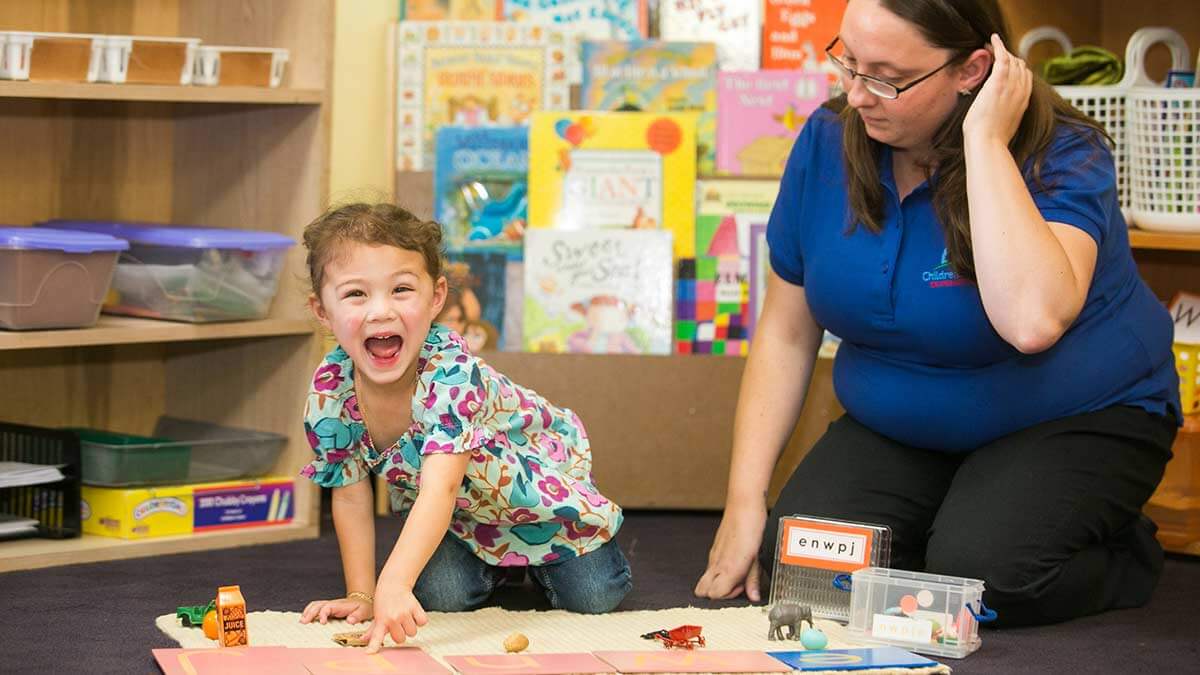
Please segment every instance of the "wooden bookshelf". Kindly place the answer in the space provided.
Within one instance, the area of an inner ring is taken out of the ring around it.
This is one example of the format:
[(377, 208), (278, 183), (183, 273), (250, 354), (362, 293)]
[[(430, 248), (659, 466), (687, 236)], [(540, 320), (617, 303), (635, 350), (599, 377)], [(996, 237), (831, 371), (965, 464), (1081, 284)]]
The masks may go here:
[(126, 317), (102, 315), (95, 326), (78, 329), (49, 330), (14, 332), (0, 332), (0, 351), (34, 349), (209, 340), (312, 334), (315, 329), (313, 323), (305, 319), (281, 318), (239, 322), (190, 324)]
[[(0, 4), (0, 28), (19, 30), (198, 37), (211, 44), (285, 47), (291, 51), (282, 88), (191, 87), (0, 81), (0, 174), (0, 224), (28, 224), (54, 218), (127, 220), (276, 231), (299, 240), (302, 228), (324, 209), (328, 199), (334, 0), (128, 0), (103, 4), (86, 0), (33, 0)], [(303, 399), (309, 377), (320, 356), (320, 344), (307, 310), (303, 251), (297, 246), (288, 252), (269, 316), (257, 321), (193, 325), (104, 315), (93, 328), (0, 333), (0, 403), (4, 421), (47, 427), (80, 426), (148, 435), (160, 415), (168, 415), (287, 435), (288, 441), (270, 475), (294, 476), (311, 455), (302, 427)], [(318, 535), (320, 490), (306, 481), (296, 481), (294, 524), (205, 535), (131, 541), (104, 537), (0, 542), (0, 571), (273, 542)]]
[(1130, 246), (1135, 249), (1167, 250), (1200, 252), (1200, 234), (1153, 232), (1131, 228), (1129, 232)]
[(324, 99), (324, 91), (312, 89), (299, 89), (244, 87), (218, 87), (83, 83), (0, 81), (0, 98), (64, 99), (79, 100), (179, 102), (228, 103), (291, 105), (319, 105)]

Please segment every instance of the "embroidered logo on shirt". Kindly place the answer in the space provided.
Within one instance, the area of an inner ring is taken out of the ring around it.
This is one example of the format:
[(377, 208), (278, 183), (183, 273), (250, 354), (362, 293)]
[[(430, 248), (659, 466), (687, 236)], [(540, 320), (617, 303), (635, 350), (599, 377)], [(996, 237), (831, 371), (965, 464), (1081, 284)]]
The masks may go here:
[(944, 247), (940, 263), (932, 269), (922, 273), (922, 277), (923, 281), (927, 282), (930, 288), (935, 288), (951, 286), (958, 286), (968, 283), (968, 280), (960, 277), (953, 269), (948, 259), (948, 251)]

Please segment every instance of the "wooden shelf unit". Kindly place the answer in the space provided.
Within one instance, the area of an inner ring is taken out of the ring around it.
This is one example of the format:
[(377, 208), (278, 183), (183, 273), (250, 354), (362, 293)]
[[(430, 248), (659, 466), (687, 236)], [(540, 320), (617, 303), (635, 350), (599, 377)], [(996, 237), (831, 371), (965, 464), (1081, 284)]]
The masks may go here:
[(1129, 235), (1131, 247), (1135, 249), (1160, 250), (1168, 250), (1200, 252), (1200, 234), (1153, 232), (1130, 228)]
[[(0, 82), (0, 223), (24, 225), (52, 218), (132, 220), (277, 231), (299, 240), (303, 227), (325, 208), (329, 191), (329, 152), (334, 0), (128, 0), (99, 4), (88, 0), (34, 0), (0, 4), (2, 29), (200, 37), (208, 43), (286, 47), (291, 53), (282, 89), (218, 88)], [(299, 245), (289, 252), (270, 315), (261, 321), (212, 324), (187, 324), (107, 316), (88, 329), (0, 333), (0, 403), (5, 421), (49, 427), (84, 426), (147, 435), (162, 414), (285, 434), (289, 440), (271, 474), (294, 476), (311, 455), (301, 424), (306, 383), (320, 355), (320, 344), (305, 306), (304, 257)], [(294, 524), (196, 536), (132, 541), (104, 537), (0, 542), (0, 571), (271, 542), (317, 536), (320, 490), (307, 481), (296, 481)]]

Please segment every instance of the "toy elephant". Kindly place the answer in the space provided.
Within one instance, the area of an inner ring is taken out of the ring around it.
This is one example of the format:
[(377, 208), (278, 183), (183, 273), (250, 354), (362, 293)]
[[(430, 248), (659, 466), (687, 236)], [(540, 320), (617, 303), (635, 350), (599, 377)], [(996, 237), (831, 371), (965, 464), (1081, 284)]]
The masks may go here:
[(768, 634), (768, 640), (784, 640), (782, 628), (787, 625), (789, 632), (786, 639), (793, 640), (800, 640), (802, 623), (807, 621), (810, 628), (814, 627), (811, 608), (806, 605), (788, 602), (782, 602), (774, 605), (769, 613), (770, 627)]

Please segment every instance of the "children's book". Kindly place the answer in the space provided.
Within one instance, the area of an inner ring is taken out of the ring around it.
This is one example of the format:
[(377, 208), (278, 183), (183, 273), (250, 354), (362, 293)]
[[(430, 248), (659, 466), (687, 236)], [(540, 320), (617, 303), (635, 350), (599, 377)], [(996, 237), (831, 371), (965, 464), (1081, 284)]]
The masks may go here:
[(793, 144), (808, 117), (829, 97), (828, 82), (822, 74), (777, 70), (748, 72), (736, 71), (718, 73), (718, 98), (716, 166), (718, 173), (746, 176), (781, 176)]
[(503, 349), (508, 338), (505, 333), (508, 286), (509, 251), (504, 250), (475, 249), (448, 253), (445, 272), (450, 288), (447, 301), (437, 320), (464, 336), (473, 353)]
[[(779, 184), (778, 180), (730, 179), (702, 179), (697, 184), (696, 255), (736, 255), (748, 260), (750, 253), (750, 228), (753, 223), (766, 221), (770, 214), (778, 194)], [(722, 223), (732, 220), (734, 229), (721, 232)], [(729, 235), (718, 239), (718, 234)]]
[(402, 171), (432, 169), (435, 130), (446, 125), (473, 127), (526, 125), (533, 110), (562, 109), (569, 105), (569, 89), (565, 69), (565, 39), (560, 31), (536, 24), (452, 21), (429, 22), (401, 21), (396, 32), (397, 73), (396, 136), (397, 168)]
[(742, 261), (736, 256), (702, 256), (679, 260), (676, 293), (675, 349), (677, 353), (685, 353), (745, 356), (749, 349), (748, 322), (749, 314), (749, 287)]
[(722, 70), (758, 70), (760, 63), (760, 44), (762, 32), (762, 0), (660, 0), (659, 11), (659, 34), (662, 39), (671, 41), (688, 40), (710, 41), (716, 44), (719, 65)]
[(715, 171), (716, 101), (716, 49), (712, 43), (692, 42), (671, 42), (651, 40), (634, 43), (586, 40), (583, 45), (583, 82), (581, 86), (581, 108), (589, 110), (668, 112), (700, 112), (697, 135), (698, 171), (705, 176)]
[(671, 353), (672, 233), (659, 230), (531, 230), (526, 236), (524, 336), (526, 351), (545, 352), (667, 354)]
[(572, 83), (578, 84), (582, 78), (581, 48), (583, 39), (635, 41), (645, 39), (648, 34), (648, 0), (502, 0), (504, 16), (506, 20), (533, 22), (552, 25), (563, 30), (570, 42), (568, 53), (568, 74)]
[(750, 263), (748, 283), (749, 297), (749, 306), (747, 314), (747, 339), (752, 341), (755, 328), (761, 315), (763, 303), (765, 299), (768, 276), (770, 269), (769, 252), (766, 235), (767, 226), (765, 222), (751, 224), (750, 229)]
[(502, 17), (502, 0), (399, 0), (400, 20), (467, 20), (472, 21), (497, 20)]
[(846, 7), (846, 0), (765, 0), (762, 42), (762, 69), (767, 70), (800, 70), (808, 72), (830, 71), (824, 65), (826, 61), (825, 48), (839, 32), (843, 13)]
[(535, 112), (530, 132), (530, 180), (529, 225), (526, 235), (539, 228), (579, 230), (598, 229), (665, 229), (674, 233), (674, 249), (677, 256), (690, 256), (694, 248), (695, 130), (695, 113), (661, 114), (657, 113)]
[(435, 218), (445, 229), (447, 248), (452, 251), (478, 246), (510, 246), (518, 257), (527, 218), (529, 153), (528, 148), (529, 127), (469, 127), (447, 126), (436, 131), (436, 161), (434, 166)]

